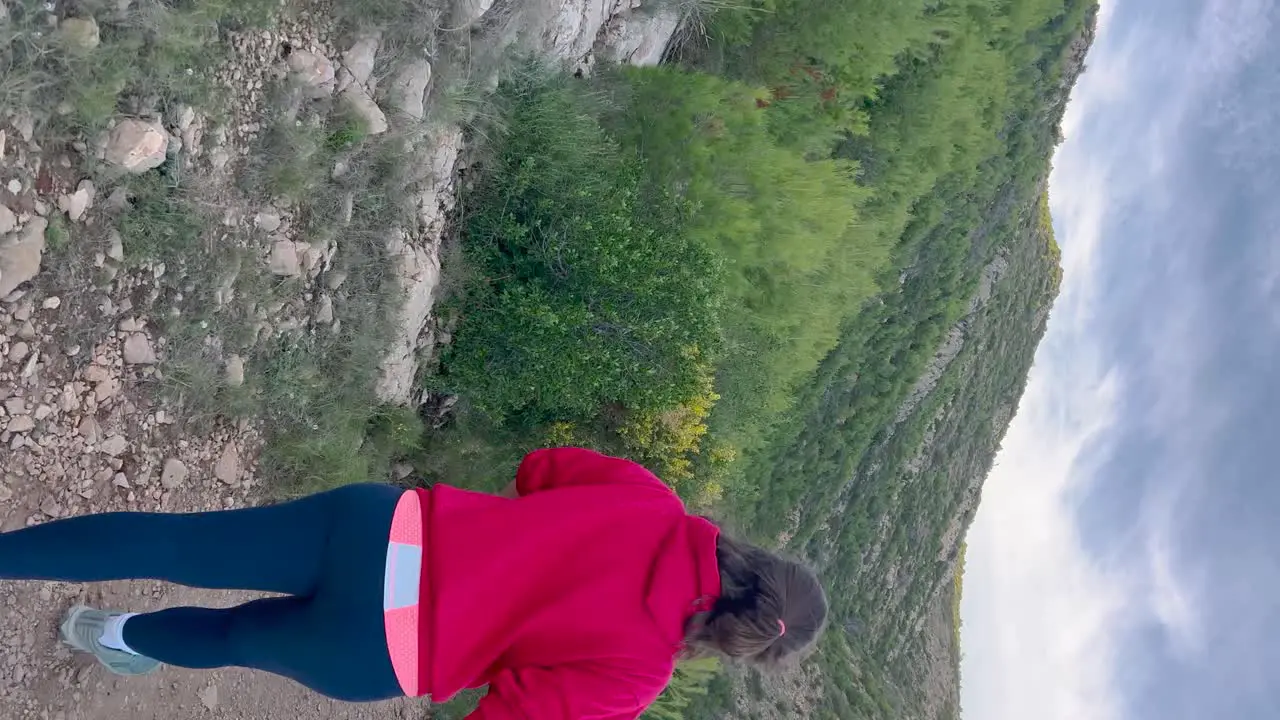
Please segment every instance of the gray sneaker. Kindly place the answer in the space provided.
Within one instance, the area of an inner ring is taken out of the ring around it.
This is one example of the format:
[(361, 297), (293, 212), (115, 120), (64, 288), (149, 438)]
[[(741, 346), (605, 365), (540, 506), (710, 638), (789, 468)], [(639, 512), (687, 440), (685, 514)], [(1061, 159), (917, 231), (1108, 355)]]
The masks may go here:
[(132, 676), (147, 675), (157, 670), (161, 664), (157, 660), (107, 647), (100, 642), (107, 621), (122, 614), (98, 610), (83, 606), (75, 606), (69, 610), (61, 626), (60, 631), (62, 641), (73, 649), (90, 654), (109, 670), (117, 675)]

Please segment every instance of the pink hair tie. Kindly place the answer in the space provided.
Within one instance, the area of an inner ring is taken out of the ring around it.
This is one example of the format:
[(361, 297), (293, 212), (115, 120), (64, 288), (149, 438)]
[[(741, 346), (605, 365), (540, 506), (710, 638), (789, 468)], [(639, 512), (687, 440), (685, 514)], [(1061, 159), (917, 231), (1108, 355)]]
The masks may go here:
[(786, 627), (785, 623), (782, 619), (778, 619), (778, 623), (780, 631), (779, 636), (784, 636), (786, 633)]

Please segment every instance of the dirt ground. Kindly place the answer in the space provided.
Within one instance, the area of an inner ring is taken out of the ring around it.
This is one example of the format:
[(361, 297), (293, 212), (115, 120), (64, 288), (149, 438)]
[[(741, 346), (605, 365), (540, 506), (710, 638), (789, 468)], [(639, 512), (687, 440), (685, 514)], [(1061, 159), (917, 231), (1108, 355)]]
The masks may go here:
[[(147, 380), (152, 366), (125, 364), (121, 350), (132, 333), (113, 332), (88, 356), (70, 363), (59, 343), (59, 311), (37, 290), (16, 302), (0, 305), (0, 396), (4, 396), (0, 424), (0, 527), (9, 530), (83, 513), (128, 510), (196, 511), (256, 503), (259, 490), (254, 479), (254, 433), (242, 428), (218, 428), (202, 437), (178, 436), (171, 418), (154, 401)], [(407, 700), (367, 706), (336, 703), (271, 675), (235, 669), (205, 672), (166, 668), (146, 678), (116, 678), (88, 658), (75, 656), (56, 642), (57, 623), (67, 608), (76, 602), (138, 612), (174, 605), (228, 606), (249, 599), (250, 595), (195, 590), (151, 582), (115, 583), (85, 586), (38, 582), (0, 582), (0, 718), (11, 720), (175, 720), (187, 718), (346, 718), (375, 720), (425, 717), (426, 704)], [(30, 340), (20, 340), (25, 322), (37, 330)]]

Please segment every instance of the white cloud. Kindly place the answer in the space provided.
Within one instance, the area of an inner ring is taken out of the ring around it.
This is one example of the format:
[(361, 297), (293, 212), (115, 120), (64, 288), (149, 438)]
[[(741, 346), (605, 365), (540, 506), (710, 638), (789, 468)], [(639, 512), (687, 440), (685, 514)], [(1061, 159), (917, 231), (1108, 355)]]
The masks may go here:
[[(1159, 627), (1179, 660), (1193, 663), (1207, 645), (1204, 575), (1181, 559), (1178, 530), (1189, 504), (1186, 490), (1209, 470), (1201, 465), (1231, 409), (1205, 401), (1199, 386), (1205, 375), (1203, 288), (1193, 285), (1199, 258), (1187, 250), (1213, 230), (1211, 222), (1186, 206), (1205, 200), (1187, 196), (1187, 178), (1171, 178), (1172, 159), (1189, 122), (1219, 122), (1240, 129), (1255, 125), (1274, 127), (1274, 115), (1262, 117), (1251, 107), (1222, 106), (1205, 113), (1207, 97), (1222, 97), (1221, 84), (1253, 60), (1270, 39), (1276, 0), (1204, 0), (1187, 37), (1157, 34), (1135, 13), (1123, 29), (1113, 3), (1104, 4), (1099, 39), (1063, 123), (1068, 139), (1057, 156), (1051, 182), (1051, 203), (1063, 256), (1064, 285), (1020, 407), (985, 486), (982, 504), (970, 534), (963, 614), (963, 710), (974, 720), (1121, 720), (1125, 713), (1118, 662), (1121, 638), (1134, 627)], [(1148, 431), (1164, 448), (1154, 460), (1155, 491), (1143, 491), (1132, 531), (1133, 547), (1107, 556), (1091, 551), (1077, 523), (1075, 503), (1097, 480), (1097, 470), (1108, 459), (1119, 422)], [(1128, 378), (1104, 359), (1097, 327), (1110, 308), (1102, 294), (1100, 259), (1122, 242), (1135, 269), (1124, 281), (1132, 284), (1183, 282), (1131, 341), (1146, 348), (1140, 377)], [(1142, 238), (1106, 236), (1116, 218), (1137, 212), (1182, 218), (1174, 233)], [(1252, 278), (1266, 298), (1277, 296), (1279, 243), (1258, 263), (1260, 278)], [(1146, 408), (1119, 408), (1120, 397), (1139, 380), (1156, 399)], [(1249, 158), (1248, 145), (1231, 148)]]

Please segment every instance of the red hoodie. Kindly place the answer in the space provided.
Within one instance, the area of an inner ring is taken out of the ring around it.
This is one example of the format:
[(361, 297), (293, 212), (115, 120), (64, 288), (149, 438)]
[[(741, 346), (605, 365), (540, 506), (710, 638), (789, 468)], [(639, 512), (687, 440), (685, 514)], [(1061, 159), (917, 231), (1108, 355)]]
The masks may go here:
[(419, 688), (441, 702), (465, 688), (489, 685), (489, 692), (471, 718), (477, 720), (636, 719), (669, 682), (690, 616), (709, 607), (721, 590), (716, 555), (717, 527), (690, 514), (671, 489), (637, 464), (578, 449), (536, 451), (525, 459), (517, 473), (518, 501), (438, 486), (420, 491), (425, 529)]

